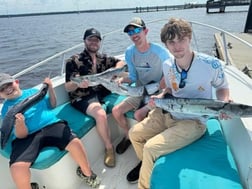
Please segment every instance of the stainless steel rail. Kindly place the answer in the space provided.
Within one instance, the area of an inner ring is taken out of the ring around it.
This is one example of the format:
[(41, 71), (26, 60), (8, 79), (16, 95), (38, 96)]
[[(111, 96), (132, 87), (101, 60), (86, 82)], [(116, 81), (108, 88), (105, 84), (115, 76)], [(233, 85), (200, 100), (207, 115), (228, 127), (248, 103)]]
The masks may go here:
[[(21, 76), (35, 69), (36, 68), (46, 64), (52, 60), (59, 57), (62, 57), (62, 62), (61, 75), (64, 74), (65, 58), (65, 54), (69, 52), (82, 46), (83, 44), (83, 42), (72, 47), (55, 54), (37, 63), (30, 67), (25, 69), (14, 75), (12, 76), (16, 78)], [(227, 54), (227, 50), (226, 35), (228, 35), (243, 43), (248, 46), (252, 49), (252, 44), (240, 38), (229, 32), (217, 27), (210, 25), (202, 23), (195, 21), (189, 21), (191, 22), (193, 28), (193, 25), (197, 25), (202, 26), (207, 28), (211, 28), (219, 32), (221, 32), (222, 36), (223, 43), (225, 48), (225, 60), (226, 64), (230, 64), (230, 61)], [(122, 31), (121, 27), (120, 29), (114, 30), (105, 34), (104, 34), (102, 42), (104, 42), (104, 40), (106, 37), (107, 36), (115, 33), (122, 32)], [(167, 18), (163, 19), (154, 20), (146, 23), (149, 23), (147, 24), (156, 23), (162, 21), (167, 21)], [(196, 46), (196, 48), (199, 52), (199, 48), (196, 39), (196, 35), (197, 34), (193, 33), (194, 42)], [(102, 51), (104, 49), (102, 48), (101, 48)], [(102, 46), (103, 47), (103, 43)]]

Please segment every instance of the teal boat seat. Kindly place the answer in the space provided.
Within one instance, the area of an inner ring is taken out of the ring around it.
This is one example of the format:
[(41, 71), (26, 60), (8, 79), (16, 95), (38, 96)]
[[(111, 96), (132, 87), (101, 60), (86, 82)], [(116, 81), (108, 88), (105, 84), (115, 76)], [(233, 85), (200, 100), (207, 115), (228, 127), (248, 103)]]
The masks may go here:
[[(58, 117), (59, 118), (67, 121), (70, 127), (75, 134), (80, 138), (83, 136), (90, 130), (95, 126), (95, 121), (92, 117), (85, 115), (74, 108), (72, 107), (70, 103), (66, 103), (59, 106), (52, 110)], [(34, 163), (33, 162), (32, 168), (40, 169), (44, 169), (49, 167), (55, 163), (63, 157), (67, 152), (65, 151), (60, 151), (58, 148), (54, 147), (45, 147), (47, 148), (43, 148), (39, 155)], [(9, 159), (11, 148), (10, 142), (6, 144), (8, 145), (3, 149), (5, 150), (0, 150), (0, 153), (4, 156)]]
[[(91, 117), (87, 115), (85, 115), (79, 111), (72, 107), (70, 103), (66, 103), (62, 105), (61, 105), (54, 109), (53, 110), (57, 116), (59, 118), (64, 120), (68, 122), (68, 124), (72, 130), (77, 136), (79, 138), (83, 137), (83, 136), (95, 126), (95, 120)], [(54, 147), (47, 147), (43, 149), (42, 150), (38, 157), (32, 166), (32, 168), (40, 169), (44, 169), (49, 167), (61, 159), (67, 152), (68, 151), (60, 151), (58, 148)]]
[[(92, 129), (95, 125), (95, 120), (91, 117), (82, 113), (74, 108), (73, 108), (69, 102), (66, 103), (61, 105), (52, 110), (58, 117), (59, 118), (67, 121), (69, 126), (72, 130), (78, 137), (79, 138), (81, 138)], [(58, 148), (54, 147), (47, 147), (43, 149), (42, 150), (39, 155), (35, 162), (33, 163), (32, 168), (39, 169), (43, 169), (47, 168), (51, 166), (62, 158), (67, 152), (68, 151), (60, 151)], [(104, 109), (109, 114), (112, 110), (113, 106), (114, 106), (122, 101), (122, 100), (127, 97), (114, 94), (113, 93), (104, 98), (103, 110)], [(10, 141), (5, 148), (4, 150), (0, 149), (0, 154), (9, 159), (10, 154), (11, 150), (11, 146)], [(125, 115), (130, 118), (133, 118), (133, 112), (130, 112)]]
[(226, 143), (222, 133), (220, 125), (218, 121), (214, 119), (207, 121), (207, 131), (202, 138), (187, 146), (174, 152), (160, 157), (154, 164), (153, 170), (150, 181), (151, 189), (225, 189), (241, 189), (243, 188), (240, 181), (236, 165), (229, 148)]
[[(120, 95), (113, 93), (111, 93), (111, 94), (105, 97), (104, 100), (104, 104), (106, 105), (107, 109), (107, 113), (111, 113), (112, 112), (112, 108), (116, 105), (117, 105), (121, 102), (126, 98), (126, 96)], [(134, 116), (134, 111), (130, 111), (128, 112), (124, 115), (128, 118), (135, 119)]]

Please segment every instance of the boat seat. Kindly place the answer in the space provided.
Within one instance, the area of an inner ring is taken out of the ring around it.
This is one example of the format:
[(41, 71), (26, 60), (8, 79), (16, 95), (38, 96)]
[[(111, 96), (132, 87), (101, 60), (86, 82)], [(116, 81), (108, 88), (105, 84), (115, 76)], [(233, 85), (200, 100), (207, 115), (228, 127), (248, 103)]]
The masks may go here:
[[(126, 96), (120, 95), (113, 93), (111, 93), (111, 94), (105, 97), (104, 100), (104, 104), (105, 104), (107, 109), (106, 110), (108, 114), (112, 112), (112, 108), (116, 105), (117, 105), (121, 102), (126, 98)], [(133, 119), (134, 119), (134, 112), (132, 111), (128, 111), (130, 112), (127, 112), (125, 116), (128, 118)]]
[[(66, 103), (59, 106), (54, 109), (53, 110), (58, 117), (59, 118), (67, 121), (69, 125), (72, 130), (78, 137), (79, 138), (81, 138), (92, 129), (95, 125), (95, 120), (91, 117), (82, 113), (74, 108), (73, 108), (69, 102)], [(38, 157), (32, 166), (32, 168), (39, 169), (43, 169), (47, 168), (51, 166), (62, 158), (67, 152), (65, 151), (60, 151), (58, 148), (54, 147), (47, 147), (43, 149), (42, 150)], [(113, 93), (104, 98), (104, 102), (103, 107), (109, 115), (111, 112), (113, 107), (127, 97), (114, 94)], [(11, 150), (11, 146), (9, 142), (3, 151), (0, 148), (0, 155), (1, 153), (4, 157), (9, 158)], [(132, 118), (134, 117), (134, 113), (129, 111), (126, 115), (126, 117)], [(71, 114), (68, 113), (71, 112)]]
[(179, 189), (241, 189), (243, 188), (241, 184), (236, 166), (229, 148), (226, 143), (223, 135), (222, 134), (220, 123), (215, 119), (207, 121), (207, 131), (203, 137), (190, 145), (174, 152), (160, 157), (155, 163), (154, 166), (150, 181), (151, 189), (162, 189), (166, 188)]

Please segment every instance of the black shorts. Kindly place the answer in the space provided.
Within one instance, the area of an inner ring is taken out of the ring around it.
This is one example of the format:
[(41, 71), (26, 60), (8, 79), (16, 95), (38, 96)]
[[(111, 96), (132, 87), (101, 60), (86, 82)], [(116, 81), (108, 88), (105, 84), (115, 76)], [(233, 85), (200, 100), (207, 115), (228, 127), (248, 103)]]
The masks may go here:
[(101, 104), (103, 103), (103, 98), (107, 95), (109, 94), (103, 95), (105, 94), (91, 94), (93, 95), (86, 96), (78, 99), (72, 102), (71, 105), (75, 108), (83, 113), (87, 114), (86, 113), (86, 111), (88, 107), (91, 103), (98, 102)]
[(34, 133), (29, 135), (25, 138), (21, 139), (15, 139), (12, 143), (12, 153), (11, 153), (9, 165), (11, 166), (13, 163), (18, 162), (29, 162), (33, 163), (35, 161), (39, 154), (42, 148), (47, 147), (57, 147), (61, 150), (64, 150), (71, 140), (75, 138), (76, 136), (71, 131), (69, 127), (65, 121), (60, 121), (56, 123), (55, 123), (44, 128)]

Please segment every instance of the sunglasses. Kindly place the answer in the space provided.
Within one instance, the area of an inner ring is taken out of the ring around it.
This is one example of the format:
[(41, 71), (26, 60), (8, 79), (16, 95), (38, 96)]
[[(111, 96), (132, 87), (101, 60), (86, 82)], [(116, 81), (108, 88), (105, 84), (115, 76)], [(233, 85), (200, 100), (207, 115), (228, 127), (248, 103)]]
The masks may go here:
[(181, 74), (180, 84), (179, 82), (179, 88), (184, 88), (186, 84), (185, 80), (187, 77), (187, 71), (183, 69), (182, 70), (180, 74)]
[(135, 28), (132, 30), (130, 30), (126, 33), (130, 36), (134, 36), (132, 35), (138, 34), (144, 29), (142, 28)]
[(11, 86), (12, 86), (13, 83), (6, 83), (8, 84), (4, 84), (4, 85), (0, 87), (0, 92), (4, 92), (5, 90)]

